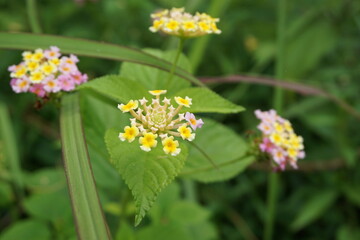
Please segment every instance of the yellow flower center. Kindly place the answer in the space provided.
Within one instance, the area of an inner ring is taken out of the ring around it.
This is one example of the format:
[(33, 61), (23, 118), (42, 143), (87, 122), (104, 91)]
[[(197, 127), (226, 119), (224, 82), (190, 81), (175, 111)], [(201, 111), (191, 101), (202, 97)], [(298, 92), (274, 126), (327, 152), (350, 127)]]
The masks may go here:
[(205, 32), (210, 30), (210, 26), (205, 22), (199, 22), (199, 26), (202, 31), (206, 31)]
[(173, 20), (171, 21), (170, 22), (166, 24), (166, 28), (167, 28), (173, 31), (177, 30), (179, 26), (179, 22)]
[(189, 120), (192, 125), (196, 125), (197, 122), (196, 119), (191, 118), (190, 120)]
[(184, 29), (187, 30), (194, 30), (196, 27), (195, 23), (191, 21), (187, 21), (189, 22), (185, 22), (183, 25)]

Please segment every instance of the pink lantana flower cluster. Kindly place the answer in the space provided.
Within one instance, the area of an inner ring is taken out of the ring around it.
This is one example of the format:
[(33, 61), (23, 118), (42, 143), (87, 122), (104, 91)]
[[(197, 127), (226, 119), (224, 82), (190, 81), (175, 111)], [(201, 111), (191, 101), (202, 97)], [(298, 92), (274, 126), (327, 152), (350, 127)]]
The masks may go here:
[(87, 82), (88, 78), (86, 74), (82, 74), (78, 69), (77, 64), (79, 61), (77, 57), (72, 54), (69, 56), (62, 56), (58, 47), (52, 46), (48, 50), (36, 49), (34, 52), (26, 51), (22, 53), (23, 61), (17, 65), (13, 65), (8, 68), (10, 72), (11, 80), (10, 84), (14, 92), (18, 93), (27, 92), (31, 92), (42, 98), (46, 97), (51, 93), (56, 93), (62, 91), (66, 91), (66, 92), (74, 90), (77, 85)]
[(285, 170), (286, 164), (290, 164), (293, 168), (297, 169), (297, 160), (305, 157), (304, 147), (303, 142), (303, 138), (295, 134), (291, 124), (289, 121), (281, 117), (277, 114), (275, 110), (264, 111), (256, 110), (255, 113), (256, 117), (262, 121), (257, 127), (263, 134), (262, 141), (259, 146), (261, 151), (267, 153), (271, 156), (274, 161), (276, 165), (275, 169)]

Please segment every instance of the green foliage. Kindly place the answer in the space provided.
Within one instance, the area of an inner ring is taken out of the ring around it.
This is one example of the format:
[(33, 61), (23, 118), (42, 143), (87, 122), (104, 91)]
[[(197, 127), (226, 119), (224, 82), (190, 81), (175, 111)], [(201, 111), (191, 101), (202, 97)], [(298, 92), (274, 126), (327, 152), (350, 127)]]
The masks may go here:
[(121, 126), (123, 126), (128, 123), (128, 116), (120, 113), (116, 107), (116, 103), (110, 102), (110, 103), (103, 97), (90, 91), (82, 90), (80, 102), (81, 106), (81, 113), (87, 145), (97, 186), (103, 189), (109, 189), (116, 190), (121, 187), (119, 174), (117, 172), (110, 164), (108, 160), (110, 158), (104, 140), (105, 132), (110, 128)]
[(292, 222), (291, 227), (294, 231), (297, 231), (303, 228), (322, 216), (332, 205), (336, 199), (338, 195), (337, 191), (331, 190), (323, 190), (312, 196), (307, 200), (300, 210), (298, 215), (294, 221)]
[(137, 142), (130, 143), (126, 142), (121, 142), (118, 137), (120, 130), (112, 129), (106, 133), (105, 139), (111, 158), (109, 159), (119, 172), (124, 180), (131, 190), (134, 197), (137, 209), (137, 213), (135, 221), (135, 225), (139, 224), (147, 211), (149, 210), (156, 198), (159, 192), (175, 178), (181, 170), (187, 157), (187, 147), (180, 143), (181, 152), (178, 156), (165, 155), (160, 144), (149, 152), (145, 152), (140, 149)]
[(79, 89), (89, 88), (97, 92), (117, 101), (122, 102), (127, 102), (132, 99), (139, 99), (145, 96), (149, 96), (149, 94), (146, 90), (141, 84), (136, 82), (129, 79), (114, 75), (110, 75), (108, 76), (100, 77), (80, 86)]
[(255, 158), (247, 155), (248, 145), (243, 139), (230, 129), (210, 119), (204, 119), (205, 123), (201, 129), (197, 130), (197, 134), (193, 144), (199, 147), (189, 146), (189, 158), (181, 174), (182, 176), (191, 178), (203, 182), (207, 182), (224, 181), (237, 175), (244, 170), (248, 166), (254, 162)]
[[(225, 99), (220, 96), (214, 92), (208, 89), (204, 88), (187, 88), (181, 90), (174, 95), (177, 96), (187, 96), (193, 99), (192, 104), (190, 111), (195, 113), (198, 112), (204, 112), (225, 113), (237, 113), (245, 110), (243, 107), (236, 105)], [(186, 109), (182, 110), (186, 112)]]
[(106, 225), (98, 197), (92, 173), (85, 142), (80, 115), (78, 94), (70, 94), (62, 98), (61, 114), (60, 118), (61, 134), (64, 160), (70, 194), (77, 228), (80, 238), (91, 239), (110, 239), (111, 237)]
[(33, 195), (24, 201), (24, 206), (27, 212), (32, 216), (39, 219), (44, 220), (54, 221), (61, 218), (66, 220), (70, 219), (71, 215), (71, 210), (69, 202), (69, 198), (66, 189), (61, 190), (63, 191), (57, 191), (52, 193), (42, 194), (37, 194)]
[[(125, 78), (130, 79), (142, 84), (147, 90), (166, 89), (168, 90), (168, 93), (172, 94), (178, 90), (183, 88), (190, 87), (190, 82), (183, 79), (183, 78), (176, 76), (173, 78), (171, 84), (167, 87), (167, 80), (169, 76), (169, 73), (149, 67), (132, 63), (126, 62), (121, 65), (120, 76)], [(144, 49), (144, 51), (148, 53), (170, 62), (174, 60), (176, 52), (174, 51), (170, 51), (164, 52), (159, 50), (153, 49)], [(189, 72), (191, 72), (190, 64), (187, 58), (183, 55), (181, 55), (177, 66)]]
[(21, 239), (36, 240), (50, 240), (51, 238), (51, 233), (46, 223), (36, 220), (22, 220), (24, 221), (19, 221), (15, 224), (13, 225), (5, 231), (0, 235), (0, 240), (16, 240)]

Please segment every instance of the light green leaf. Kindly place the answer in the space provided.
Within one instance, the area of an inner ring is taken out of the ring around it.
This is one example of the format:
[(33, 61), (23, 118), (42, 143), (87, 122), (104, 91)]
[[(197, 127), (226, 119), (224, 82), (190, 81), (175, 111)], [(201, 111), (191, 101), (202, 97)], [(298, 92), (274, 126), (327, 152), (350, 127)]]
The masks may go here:
[(97, 186), (105, 189), (120, 190), (122, 182), (118, 173), (111, 165), (108, 160), (109, 158), (104, 139), (107, 129), (119, 126), (122, 126), (129, 122), (128, 116), (126, 114), (122, 114), (118, 108), (116, 103), (109, 103), (99, 94), (95, 94), (91, 91), (83, 90), (81, 94), (80, 102), (81, 106), (81, 112), (85, 134), (86, 137), (90, 158), (93, 165), (93, 170)]
[(79, 86), (79, 89), (89, 88), (99, 93), (116, 101), (121, 102), (127, 102), (132, 99), (140, 99), (147, 96), (150, 96), (146, 89), (139, 83), (132, 80), (121, 77), (117, 75), (106, 75), (108, 76), (101, 77), (88, 82)]
[(17, 194), (20, 199), (23, 195), (23, 178), (21, 173), (19, 153), (19, 149), (17, 148), (18, 144), (16, 142), (15, 136), (12, 123), (6, 106), (3, 102), (0, 102), (0, 138), (1, 148), (4, 155), (2, 160), (7, 160), (1, 163), (0, 164), (0, 168), (2, 164), (3, 165), (8, 167), (10, 171), (10, 176), (15, 183), (15, 189)]
[(0, 236), (0, 240), (18, 240), (22, 239), (31, 240), (50, 240), (51, 238), (51, 233), (46, 223), (40, 221), (30, 220), (22, 220), (24, 221), (19, 221), (12, 225), (3, 232), (2, 232)]
[(136, 240), (135, 234), (133, 229), (132, 228), (126, 221), (122, 221), (120, 225), (120, 228), (116, 234), (116, 236), (115, 240)]
[[(23, 33), (0, 33), (0, 48), (21, 49), (28, 50), (26, 49), (47, 48), (50, 46), (57, 46), (61, 49), (62, 53), (69, 53), (86, 56), (109, 59), (113, 60), (134, 62), (158, 68), (163, 70), (170, 71), (172, 64), (154, 56), (146, 53), (140, 50), (117, 45), (99, 42), (88, 40), (71, 38), (48, 35)], [(199, 86), (204, 86), (204, 84), (183, 69), (177, 68), (175, 72), (178, 75)]]
[[(195, 147), (190, 145), (189, 150), (189, 158), (180, 176), (188, 177), (203, 182), (212, 182), (225, 180), (235, 176), (244, 170), (255, 161), (254, 157), (246, 156), (247, 146), (246, 142), (239, 136), (230, 129), (210, 119), (204, 119), (204, 124), (202, 128), (196, 130), (196, 137), (193, 143), (201, 149), (200, 151)], [(210, 161), (201, 151), (205, 152), (206, 155), (211, 158), (212, 163)]]
[[(174, 95), (183, 97), (187, 96), (192, 98), (192, 104), (190, 110), (192, 112), (204, 112), (227, 113), (236, 113), (246, 110), (241, 106), (237, 105), (223, 98), (216, 93), (208, 89), (204, 88), (187, 88), (181, 90)], [(187, 111), (187, 109), (183, 107), (183, 111)]]
[(309, 199), (299, 211), (299, 213), (291, 225), (291, 230), (292, 228), (295, 232), (305, 227), (320, 217), (332, 206), (336, 199), (338, 195), (336, 191), (330, 190), (324, 190), (317, 193)]
[(32, 192), (41, 193), (53, 192), (61, 189), (65, 188), (66, 182), (65, 176), (63, 170), (59, 169), (47, 168), (49, 169), (42, 169), (34, 173), (30, 174), (26, 177), (26, 181), (25, 183), (27, 188), (29, 188)]
[(171, 209), (170, 208), (169, 216), (174, 222), (186, 225), (190, 225), (199, 223), (204, 222), (207, 220), (210, 214), (207, 210), (196, 204), (192, 202), (186, 201), (180, 201), (173, 204), (173, 205)]
[(151, 208), (159, 192), (169, 184), (178, 174), (182, 168), (187, 157), (187, 150), (186, 146), (180, 143), (180, 148), (182, 149), (179, 155), (175, 156), (168, 155), (163, 152), (161, 143), (149, 152), (142, 151), (137, 141), (130, 143), (120, 141), (118, 137), (120, 130), (111, 129), (106, 133), (105, 140), (106, 144), (111, 157), (110, 161), (116, 168), (131, 190), (134, 197), (137, 210), (137, 214), (135, 220), (135, 225), (139, 224), (147, 211)]
[(168, 239), (175, 240), (194, 240), (187, 232), (184, 228), (176, 224), (168, 224), (165, 226), (160, 225), (150, 226), (145, 228), (141, 230), (137, 236), (139, 240), (170, 240)]
[(68, 195), (66, 191), (57, 191), (57, 192), (46, 194), (35, 194), (25, 200), (24, 203), (25, 210), (31, 215), (37, 218), (44, 220), (56, 221), (61, 219), (66, 221), (71, 215), (71, 210), (70, 203)]
[(97, 193), (95, 183), (92, 172), (90, 160), (89, 160), (81, 122), (78, 94), (69, 94), (62, 97), (61, 106), (60, 124), (62, 145), (63, 151), (64, 166), (71, 198), (74, 216), (76, 224), (79, 239), (85, 239), (89, 240), (96, 239), (111, 239), (111, 237), (106, 224)]
[[(172, 94), (180, 89), (190, 87), (190, 82), (183, 79), (182, 77), (174, 76), (169, 86), (167, 86), (167, 81), (169, 73), (157, 69), (142, 65), (128, 62), (122, 63), (120, 74), (121, 76), (128, 79), (135, 80), (143, 85), (147, 90), (166, 89), (168, 90), (168, 93)], [(170, 62), (173, 62), (176, 52), (172, 51), (165, 52), (155, 49), (144, 49), (144, 51), (148, 53)], [(187, 58), (183, 55), (181, 55), (178, 62), (178, 66), (187, 71), (191, 73), (190, 64)]]

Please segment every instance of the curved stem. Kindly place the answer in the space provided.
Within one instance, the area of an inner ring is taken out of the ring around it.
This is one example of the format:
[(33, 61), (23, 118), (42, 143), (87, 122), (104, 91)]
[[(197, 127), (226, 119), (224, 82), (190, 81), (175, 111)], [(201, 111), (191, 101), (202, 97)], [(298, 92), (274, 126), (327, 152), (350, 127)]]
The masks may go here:
[(171, 86), (172, 81), (178, 61), (180, 57), (181, 53), (183, 49), (184, 41), (185, 43), (185, 38), (179, 38), (179, 42), (175, 58), (174, 59), (169, 76), (167, 81), (166, 88), (169, 88), (170, 84)]

